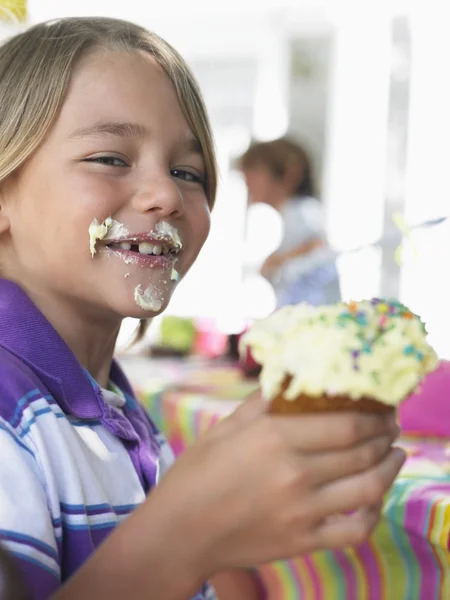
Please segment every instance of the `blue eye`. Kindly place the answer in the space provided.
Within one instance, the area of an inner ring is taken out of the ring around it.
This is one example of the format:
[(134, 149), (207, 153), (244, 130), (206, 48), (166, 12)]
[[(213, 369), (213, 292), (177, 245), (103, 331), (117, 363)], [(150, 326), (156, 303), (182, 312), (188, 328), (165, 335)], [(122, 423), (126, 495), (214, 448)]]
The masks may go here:
[(205, 184), (204, 178), (196, 174), (191, 172), (184, 169), (171, 169), (171, 176), (182, 180), (191, 183), (196, 183), (201, 184), (203, 187)]
[(85, 162), (100, 164), (105, 166), (118, 167), (127, 167), (129, 166), (124, 160), (114, 156), (104, 155), (106, 156), (102, 156), (85, 159)]

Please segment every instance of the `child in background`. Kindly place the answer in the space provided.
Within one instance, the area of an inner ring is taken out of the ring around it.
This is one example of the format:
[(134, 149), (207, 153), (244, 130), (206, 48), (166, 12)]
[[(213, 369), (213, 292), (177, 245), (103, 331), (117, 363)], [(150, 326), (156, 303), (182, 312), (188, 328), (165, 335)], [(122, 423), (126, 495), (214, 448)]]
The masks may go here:
[[(129, 384), (112, 354), (123, 317), (150, 318), (164, 311), (179, 279), (187, 273), (208, 235), (217, 177), (211, 132), (200, 92), (183, 59), (164, 41), (136, 25), (112, 19), (71, 18), (35, 26), (0, 47), (0, 452), (0, 534), (3, 545), (11, 552), (34, 600), (108, 599), (207, 600), (217, 597), (207, 580), (216, 578), (219, 598), (257, 598), (259, 591), (248, 567), (317, 549), (345, 546), (365, 539), (380, 517), (379, 502), (400, 468), (404, 457), (390, 447), (398, 432), (393, 419), (353, 414), (296, 418), (270, 417), (258, 394), (190, 447), (173, 466), (169, 447), (135, 398)], [(352, 514), (336, 523), (327, 517), (345, 512)]]
[(239, 160), (238, 165), (245, 177), (250, 204), (263, 203), (272, 206), (281, 215), (283, 227), (283, 237), (279, 248), (263, 263), (261, 273), (272, 285), (276, 294), (278, 306), (297, 303), (304, 301), (314, 305), (331, 304), (340, 300), (340, 292), (339, 279), (334, 257), (327, 244), (322, 207), (316, 196), (312, 166), (307, 153), (300, 145), (288, 138), (281, 138), (276, 140), (252, 144)]

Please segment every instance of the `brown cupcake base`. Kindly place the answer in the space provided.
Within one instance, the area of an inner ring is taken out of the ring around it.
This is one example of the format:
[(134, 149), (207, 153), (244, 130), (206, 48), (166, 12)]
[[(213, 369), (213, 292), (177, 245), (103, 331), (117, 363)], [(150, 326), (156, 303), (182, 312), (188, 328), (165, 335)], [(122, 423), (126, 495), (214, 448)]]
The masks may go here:
[(290, 383), (290, 378), (287, 378), (284, 383), (278, 395), (271, 401), (269, 412), (273, 414), (295, 414), (325, 412), (338, 411), (356, 411), (374, 413), (386, 413), (394, 411), (395, 407), (390, 406), (383, 403), (370, 397), (365, 397), (355, 400), (346, 395), (337, 395), (331, 396), (326, 394), (316, 397), (301, 394), (292, 400), (286, 399), (284, 394)]

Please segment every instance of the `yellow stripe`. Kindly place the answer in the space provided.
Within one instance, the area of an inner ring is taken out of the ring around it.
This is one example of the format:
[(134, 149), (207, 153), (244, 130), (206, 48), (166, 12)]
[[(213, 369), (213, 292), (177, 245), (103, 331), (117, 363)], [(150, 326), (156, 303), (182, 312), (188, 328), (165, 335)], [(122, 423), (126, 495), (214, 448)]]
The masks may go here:
[(368, 590), (367, 579), (365, 571), (360, 558), (357, 552), (354, 548), (348, 548), (345, 552), (347, 557), (353, 565), (353, 569), (355, 577), (357, 596), (358, 600), (367, 600), (367, 594)]
[(332, 600), (341, 600), (342, 597), (340, 593), (342, 586), (342, 574), (341, 570), (337, 564), (333, 553), (328, 551), (329, 552), (316, 552), (314, 555), (313, 562), (316, 568), (316, 575), (320, 578), (322, 586), (322, 593), (320, 596), (321, 599)]
[[(430, 533), (430, 538), (433, 543), (436, 536), (439, 547), (447, 548), (449, 538), (450, 534), (450, 505), (447, 505), (443, 511), (440, 507), (436, 507), (435, 516), (435, 522)], [(435, 535), (439, 532), (438, 536)], [(441, 499), (444, 501), (444, 498)]]

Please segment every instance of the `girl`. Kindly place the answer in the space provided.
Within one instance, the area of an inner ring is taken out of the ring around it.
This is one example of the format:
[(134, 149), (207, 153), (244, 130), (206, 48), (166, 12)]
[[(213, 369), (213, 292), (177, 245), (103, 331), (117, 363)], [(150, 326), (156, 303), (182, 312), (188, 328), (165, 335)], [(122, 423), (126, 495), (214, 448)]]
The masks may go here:
[(316, 305), (338, 302), (340, 298), (340, 290), (338, 274), (333, 255), (327, 245), (324, 228), (321, 204), (316, 197), (311, 163), (305, 150), (287, 137), (276, 140), (252, 144), (240, 159), (238, 164), (245, 177), (250, 203), (260, 202), (270, 205), (279, 212), (283, 225), (283, 237), (280, 247), (263, 264), (261, 272), (273, 285), (279, 306), (304, 301)]
[[(112, 357), (120, 322), (125, 316), (147, 319), (165, 310), (178, 280), (187, 273), (207, 237), (216, 186), (216, 168), (209, 124), (197, 85), (181, 57), (158, 37), (137, 26), (117, 20), (76, 18), (38, 25), (7, 42), (0, 50), (0, 425), (0, 536), (15, 559), (34, 599), (79, 600), (123, 599), (181, 600), (214, 598), (213, 588), (204, 582), (215, 576), (230, 589), (244, 568), (322, 547), (342, 546), (361, 541), (379, 519), (379, 502), (402, 465), (404, 454), (390, 447), (398, 432), (392, 419), (355, 414), (285, 419), (267, 416), (257, 395), (195, 444), (166, 472), (172, 460), (167, 444), (137, 402), (122, 371)], [(327, 517), (350, 510), (353, 516), (335, 522)]]

